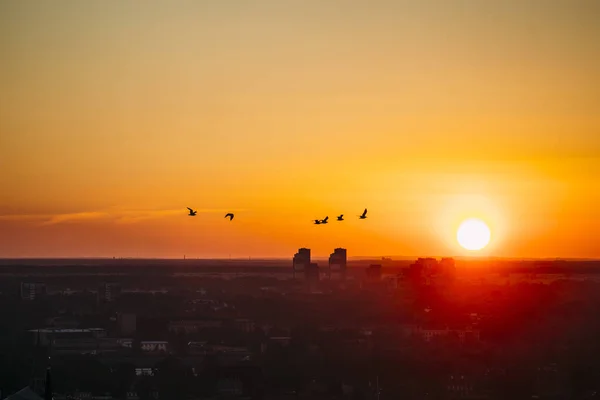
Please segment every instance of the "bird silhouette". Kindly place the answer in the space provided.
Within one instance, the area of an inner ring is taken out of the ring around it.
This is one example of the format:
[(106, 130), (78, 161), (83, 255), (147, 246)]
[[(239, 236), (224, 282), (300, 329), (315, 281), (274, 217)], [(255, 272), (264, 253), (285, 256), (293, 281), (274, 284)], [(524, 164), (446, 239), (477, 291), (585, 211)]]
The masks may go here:
[(366, 207), (362, 215), (359, 216), (359, 219), (365, 219), (367, 218), (366, 213), (367, 215), (367, 209)]
[(337, 221), (344, 221), (343, 217), (344, 215), (345, 214), (340, 214), (342, 215), (337, 216)]
[(322, 221), (321, 219), (321, 224), (327, 224), (328, 222), (328, 216), (326, 216)]
[(314, 224), (321, 224), (321, 220), (315, 219), (314, 222)]
[(197, 213), (198, 212), (188, 207), (186, 208), (190, 211), (189, 212), (188, 216), (196, 216)]
[(229, 218), (228, 217), (230, 218), (230, 222), (234, 217), (234, 214), (233, 213), (229, 213), (225, 215), (225, 218)]

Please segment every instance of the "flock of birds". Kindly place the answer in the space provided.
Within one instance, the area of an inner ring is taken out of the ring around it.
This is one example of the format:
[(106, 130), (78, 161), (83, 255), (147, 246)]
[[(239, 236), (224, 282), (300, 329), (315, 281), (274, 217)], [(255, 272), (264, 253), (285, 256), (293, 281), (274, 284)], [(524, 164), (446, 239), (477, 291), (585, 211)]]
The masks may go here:
[[(327, 224), (328, 222), (328, 216), (327, 216), (323, 219), (316, 219), (314, 220), (314, 224), (318, 225), (323, 224)], [(197, 215), (197, 210), (193, 210), (192, 208), (188, 207), (186, 208), (190, 211), (189, 212), (188, 216), (192, 217)], [(362, 214), (357, 216), (360, 219), (366, 219), (367, 217), (367, 208), (365, 208)], [(235, 218), (233, 213), (227, 213), (224, 218), (229, 218), (230, 222), (231, 221)], [(342, 215), (337, 216), (337, 221), (344, 221), (344, 214), (340, 214)]]
[[(320, 219), (315, 219), (314, 222), (314, 224), (318, 225), (323, 224), (327, 224), (328, 222), (328, 217), (327, 215), (324, 219), (318, 220)], [(358, 215), (358, 218), (361, 219), (366, 219), (367, 217), (367, 210), (365, 207), (365, 209), (361, 215)], [(340, 214), (342, 215), (337, 216), (337, 221), (344, 221), (344, 214)]]
[[(186, 208), (190, 211), (189, 212), (188, 216), (192, 216), (192, 217), (197, 215), (197, 210), (193, 210), (192, 208), (188, 207)], [(229, 218), (231, 222), (232, 219), (233, 221), (234, 215), (233, 213), (227, 213), (225, 216), (225, 218)]]

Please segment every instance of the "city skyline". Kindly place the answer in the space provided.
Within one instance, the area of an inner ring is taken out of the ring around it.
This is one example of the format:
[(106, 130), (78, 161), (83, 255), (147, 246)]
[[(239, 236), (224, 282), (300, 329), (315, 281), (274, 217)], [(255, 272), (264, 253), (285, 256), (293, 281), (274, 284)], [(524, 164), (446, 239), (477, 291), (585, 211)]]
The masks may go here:
[[(600, 223), (600, 188), (596, 182), (600, 171), (600, 97), (599, 3), (590, 1), (502, 2), (426, 2), (378, 1), (372, 4), (309, 1), (291, 4), (268, 0), (260, 3), (203, 2), (172, 5), (154, 0), (143, 3), (102, 2), (49, 4), (6, 1), (0, 4), (0, 142), (0, 258), (7, 257), (260, 257), (288, 257), (302, 245), (325, 257), (335, 246), (350, 249), (352, 254), (466, 256), (525, 258), (600, 258), (596, 231)], [(458, 225), (467, 218), (481, 218), (491, 229), (491, 243), (477, 254), (462, 249), (455, 238)], [(346, 221), (314, 227), (311, 220), (344, 213)], [(361, 222), (355, 217), (367, 206), (370, 218)], [(199, 211), (196, 218), (186, 218), (187, 206)], [(236, 213), (233, 222), (222, 219), (226, 212)]]

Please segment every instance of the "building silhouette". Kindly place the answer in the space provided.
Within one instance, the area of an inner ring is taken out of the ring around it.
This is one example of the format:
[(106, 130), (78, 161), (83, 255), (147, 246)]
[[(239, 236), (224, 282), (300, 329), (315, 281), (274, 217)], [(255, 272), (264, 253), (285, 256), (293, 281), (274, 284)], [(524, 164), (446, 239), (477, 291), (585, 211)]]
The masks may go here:
[(415, 282), (429, 284), (445, 284), (450, 283), (454, 280), (456, 273), (455, 260), (452, 258), (442, 258), (438, 263), (438, 260), (434, 258), (429, 257), (427, 258), (418, 258), (415, 263), (411, 264), (407, 272), (407, 277)]
[(45, 296), (47, 292), (46, 284), (38, 282), (22, 282), (20, 292), (21, 298), (22, 300), (31, 301), (38, 299)]
[(314, 292), (318, 289), (318, 285), (320, 280), (320, 269), (317, 263), (311, 263), (304, 269), (304, 278), (306, 283), (308, 287), (308, 292)]
[(120, 283), (104, 283), (99, 286), (98, 291), (98, 303), (107, 303), (114, 302), (120, 296), (122, 289)]
[(318, 282), (320, 279), (320, 271), (319, 267), (317, 263), (310, 263), (304, 271), (305, 279), (310, 282)]
[(328, 268), (328, 275), (330, 280), (332, 277), (340, 279), (345, 279), (346, 275), (347, 261), (347, 250), (343, 248), (336, 248), (333, 253), (330, 254)]
[(311, 250), (307, 248), (300, 248), (293, 258), (293, 276), (295, 280), (298, 277), (302, 278), (305, 277), (304, 271), (307, 269), (311, 262)]

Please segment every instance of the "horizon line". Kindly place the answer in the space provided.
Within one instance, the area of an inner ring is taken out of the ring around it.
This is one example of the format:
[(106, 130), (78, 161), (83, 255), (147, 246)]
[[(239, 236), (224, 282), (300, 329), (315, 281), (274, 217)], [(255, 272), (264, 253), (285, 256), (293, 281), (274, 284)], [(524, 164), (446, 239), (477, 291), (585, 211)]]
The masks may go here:
[[(55, 256), (47, 257), (43, 256), (23, 257), (0, 257), (0, 260), (162, 260), (169, 261), (182, 260), (209, 261), (213, 260), (224, 261), (234, 261), (287, 260), (293, 258), (293, 255), (289, 256), (278, 256), (270, 257), (266, 256), (210, 257), (133, 257), (89, 256)], [(363, 260), (396, 261), (415, 260), (419, 258), (450, 258), (466, 260), (475, 260), (482, 261), (486, 260), (529, 261), (600, 261), (600, 258), (588, 257), (563, 257), (559, 256), (553, 257), (511, 257), (489, 256), (446, 256), (432, 255), (410, 256), (391, 256), (387, 255), (381, 256), (359, 256), (348, 256), (347, 260)], [(314, 256), (310, 259), (328, 259), (328, 256)]]

